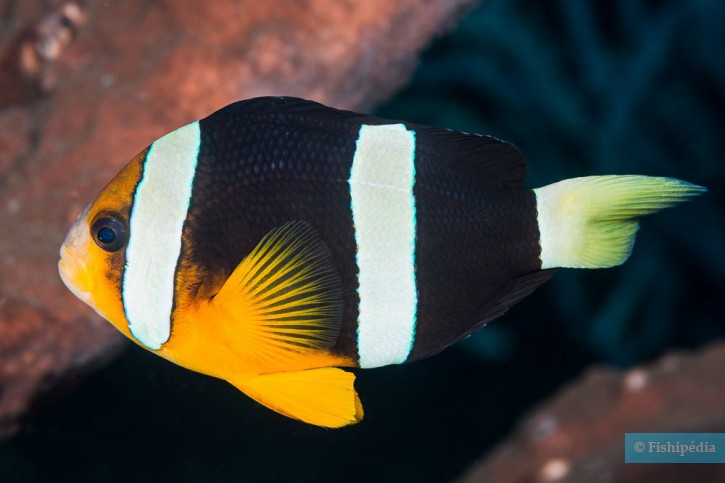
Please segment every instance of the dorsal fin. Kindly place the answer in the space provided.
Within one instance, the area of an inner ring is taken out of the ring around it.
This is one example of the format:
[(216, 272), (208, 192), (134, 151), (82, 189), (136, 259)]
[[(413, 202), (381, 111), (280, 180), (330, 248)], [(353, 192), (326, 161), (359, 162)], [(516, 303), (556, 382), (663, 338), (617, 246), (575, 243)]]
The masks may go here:
[(382, 119), (372, 116), (334, 108), (326, 106), (317, 102), (293, 97), (281, 97), (259, 97), (235, 102), (211, 114), (209, 118), (220, 116), (229, 116), (237, 118), (248, 116), (252, 117), (262, 115), (272, 116), (290, 114), (300, 115), (323, 116), (329, 118), (346, 119), (360, 123), (377, 125), (382, 124), (393, 124), (399, 122)]
[(491, 136), (461, 132), (386, 119), (334, 108), (312, 101), (291, 97), (259, 97), (233, 103), (215, 112), (208, 117), (229, 116), (237, 119), (258, 116), (283, 116), (289, 114), (307, 116), (319, 116), (329, 119), (339, 119), (357, 123), (370, 125), (403, 124), (409, 129), (415, 131), (419, 140), (428, 137), (438, 145), (438, 151), (450, 156), (449, 161), (465, 172), (468, 177), (480, 184), (493, 184), (508, 189), (517, 189), (522, 186), (525, 176), (525, 161), (519, 150), (511, 144)]
[(522, 154), (514, 145), (491, 136), (453, 131), (445, 129), (411, 125), (410, 127), (416, 130), (419, 136), (424, 135), (436, 140), (444, 146), (440, 150), (451, 154), (450, 162), (454, 163), (474, 181), (480, 184), (495, 184), (507, 189), (518, 189), (522, 187), (526, 174), (526, 164)]

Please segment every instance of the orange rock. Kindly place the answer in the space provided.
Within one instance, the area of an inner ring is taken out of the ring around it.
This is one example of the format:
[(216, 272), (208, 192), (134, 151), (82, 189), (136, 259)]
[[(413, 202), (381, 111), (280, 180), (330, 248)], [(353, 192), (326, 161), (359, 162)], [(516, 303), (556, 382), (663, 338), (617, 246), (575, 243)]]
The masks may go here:
[(510, 437), (460, 479), (459, 483), (589, 482), (654, 481), (665, 483), (687, 481), (724, 482), (725, 470), (718, 464), (625, 464), (624, 433), (712, 433), (725, 431), (725, 387), (722, 382), (725, 359), (725, 343), (719, 343), (690, 354), (672, 353), (653, 363), (638, 367), (622, 374), (611, 369), (594, 368), (536, 409)]
[[(37, 0), (13, 3), (13, 18), (0, 33), (0, 179), (0, 438), (14, 432), (29, 408), (62, 381), (107, 356), (120, 342), (119, 336), (62, 286), (56, 268), (59, 245), (77, 213), (129, 159), (160, 135), (234, 101), (260, 95), (291, 95), (314, 99), (341, 108), (367, 109), (386, 98), (407, 80), (423, 47), (464, 13), (473, 0), (434, 2), (423, 0), (363, 0), (342, 2), (335, 0), (241, 2), (237, 0), (153, 2), (128, 0), (122, 2), (86, 1), (80, 13), (63, 4), (57, 11), (45, 11), (48, 2)], [(39, 37), (57, 44), (37, 46)]]

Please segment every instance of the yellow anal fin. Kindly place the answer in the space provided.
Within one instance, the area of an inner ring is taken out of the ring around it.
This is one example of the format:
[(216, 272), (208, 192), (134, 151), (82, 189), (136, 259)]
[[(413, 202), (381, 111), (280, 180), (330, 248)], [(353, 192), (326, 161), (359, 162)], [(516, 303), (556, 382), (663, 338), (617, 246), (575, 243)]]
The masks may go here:
[(208, 317), (223, 322), (223, 330), (227, 343), (234, 347), (262, 372), (286, 370), (285, 361), (304, 355), (323, 355), (335, 344), (341, 326), (343, 305), (340, 278), (330, 252), (313, 228), (303, 222), (293, 222), (274, 229), (267, 234), (233, 272), (205, 310)]
[(330, 428), (337, 428), (356, 423), (363, 419), (363, 407), (354, 388), (355, 374), (337, 368), (322, 368), (299, 371), (274, 373), (230, 382), (241, 391), (265, 406), (286, 416), (314, 425)]

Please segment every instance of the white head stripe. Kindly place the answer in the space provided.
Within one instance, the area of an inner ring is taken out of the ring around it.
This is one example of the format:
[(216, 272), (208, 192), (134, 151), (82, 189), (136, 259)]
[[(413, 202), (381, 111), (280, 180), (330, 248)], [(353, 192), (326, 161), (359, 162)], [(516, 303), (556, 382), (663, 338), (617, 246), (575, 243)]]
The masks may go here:
[(151, 349), (157, 350), (170, 338), (171, 316), (174, 297), (174, 278), (181, 247), (182, 227), (188, 211), (200, 142), (200, 131), (198, 122), (194, 122), (162, 137), (151, 145), (145, 162), (142, 178), (137, 187), (130, 220), (130, 237), (126, 253), (127, 260), (123, 283), (123, 300), (130, 331), (139, 342)]
[(366, 368), (404, 362), (408, 357), (414, 340), (417, 300), (417, 293), (414, 266), (416, 226), (413, 188), (415, 181), (415, 132), (407, 130), (403, 124), (374, 126), (363, 125), (360, 130), (349, 181), (356, 240), (359, 290), (358, 349), (361, 367)]

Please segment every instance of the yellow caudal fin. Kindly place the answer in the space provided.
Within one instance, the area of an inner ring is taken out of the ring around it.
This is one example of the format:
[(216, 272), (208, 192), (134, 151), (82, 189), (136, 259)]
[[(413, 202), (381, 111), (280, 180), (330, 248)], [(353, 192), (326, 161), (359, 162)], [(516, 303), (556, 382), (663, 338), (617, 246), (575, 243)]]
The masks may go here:
[(706, 188), (673, 178), (628, 175), (624, 176), (597, 176), (569, 179), (534, 190), (536, 194), (541, 251), (542, 268), (566, 267), (573, 268), (606, 268), (622, 264), (630, 255), (638, 226), (637, 218), (674, 205), (706, 192)]
[(322, 368), (299, 371), (274, 373), (230, 382), (241, 391), (265, 406), (286, 416), (314, 425), (330, 428), (337, 428), (356, 423), (363, 419), (362, 405), (353, 385), (355, 378), (354, 374), (337, 368)]

